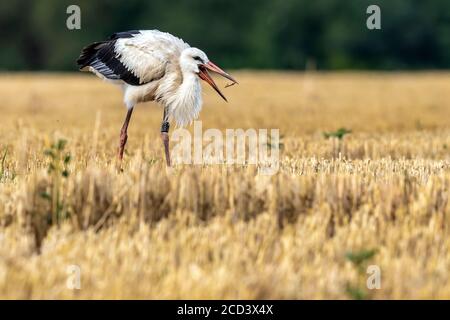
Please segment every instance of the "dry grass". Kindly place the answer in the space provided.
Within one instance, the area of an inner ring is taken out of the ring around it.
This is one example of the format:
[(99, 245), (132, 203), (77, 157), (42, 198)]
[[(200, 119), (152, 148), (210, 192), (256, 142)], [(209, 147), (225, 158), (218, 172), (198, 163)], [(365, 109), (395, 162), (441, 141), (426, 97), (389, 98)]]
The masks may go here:
[[(125, 113), (118, 90), (96, 79), (79, 75), (0, 75), (2, 117), (0, 131), (0, 298), (13, 298), (350, 298), (345, 289), (348, 283), (357, 283), (359, 275), (355, 267), (344, 257), (347, 252), (376, 248), (377, 252), (369, 263), (380, 266), (382, 273), (381, 289), (370, 292), (370, 298), (450, 298), (450, 210), (448, 202), (450, 179), (450, 74), (297, 74), (240, 72), (235, 74), (241, 84), (224, 91), (232, 102), (226, 105), (206, 87), (205, 106), (201, 116), (204, 128), (279, 128), (283, 138), (280, 172), (272, 177), (257, 175), (255, 167), (179, 166), (169, 173), (165, 169), (159, 137), (161, 110), (152, 105), (138, 107), (132, 120), (123, 173), (117, 172), (114, 161), (120, 127)], [(43, 152), (61, 137), (67, 140), (66, 151), (72, 155), (66, 179), (46, 172), (50, 162)], [(70, 264), (81, 267), (81, 290), (70, 290), (66, 286)], [(354, 130), (341, 142), (324, 139), (322, 132), (344, 127)], [(59, 223), (54, 220), (55, 206), (44, 195), (59, 192), (61, 200)]]

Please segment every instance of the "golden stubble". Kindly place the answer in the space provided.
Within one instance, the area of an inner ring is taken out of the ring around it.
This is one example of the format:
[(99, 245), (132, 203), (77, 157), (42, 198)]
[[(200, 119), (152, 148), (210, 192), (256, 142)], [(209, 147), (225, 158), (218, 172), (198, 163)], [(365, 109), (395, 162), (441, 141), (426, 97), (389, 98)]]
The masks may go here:
[[(240, 84), (224, 90), (231, 103), (226, 104), (205, 86), (205, 104), (201, 116), (204, 130), (208, 128), (278, 128), (282, 137), (280, 171), (272, 176), (258, 176), (256, 167), (215, 165), (208, 166), (180, 165), (169, 171), (165, 169), (159, 133), (162, 109), (151, 103), (138, 107), (131, 121), (123, 172), (118, 172), (115, 161), (120, 129), (125, 113), (120, 90), (90, 76), (67, 74), (4, 74), (0, 76), (1, 99), (0, 160), (8, 149), (0, 170), (0, 297), (8, 299), (139, 298), (205, 298), (248, 299), (347, 298), (346, 285), (358, 278), (357, 271), (345, 257), (347, 252), (375, 248), (378, 252), (370, 262), (379, 266), (382, 272), (381, 289), (371, 292), (372, 298), (450, 298), (450, 248), (448, 192), (450, 181), (450, 89), (450, 75), (445, 73), (377, 74), (355, 73), (285, 73), (233, 72)], [(61, 138), (67, 140), (66, 151), (72, 155), (68, 177), (60, 180), (57, 185), (67, 217), (56, 223), (51, 220), (51, 204), (41, 195), (56, 183), (47, 172), (49, 161), (43, 151)], [(68, 268), (73, 264), (81, 269), (81, 290), (67, 288)], [(322, 134), (343, 127), (353, 131), (341, 140), (324, 138)]]

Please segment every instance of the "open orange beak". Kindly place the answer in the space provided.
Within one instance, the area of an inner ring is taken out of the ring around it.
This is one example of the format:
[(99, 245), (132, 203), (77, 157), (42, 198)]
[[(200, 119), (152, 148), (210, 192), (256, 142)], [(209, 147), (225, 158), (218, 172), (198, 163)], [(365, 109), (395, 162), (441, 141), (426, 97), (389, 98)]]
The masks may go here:
[(208, 71), (209, 70), (218, 74), (232, 81), (234, 85), (238, 83), (235, 79), (212, 62), (208, 62), (199, 66), (199, 74), (198, 72), (199, 77), (213, 87), (218, 94), (226, 101), (227, 101), (226, 97), (224, 96), (217, 86), (214, 81), (211, 77)]

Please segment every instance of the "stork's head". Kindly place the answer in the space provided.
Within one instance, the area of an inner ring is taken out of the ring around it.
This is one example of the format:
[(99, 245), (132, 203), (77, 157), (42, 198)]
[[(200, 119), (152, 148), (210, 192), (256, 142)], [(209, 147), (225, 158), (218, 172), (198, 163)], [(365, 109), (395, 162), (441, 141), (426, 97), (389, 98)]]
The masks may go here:
[(183, 51), (180, 60), (181, 66), (184, 72), (192, 72), (196, 74), (203, 80), (213, 87), (220, 96), (226, 101), (228, 100), (226, 98), (219, 89), (210, 75), (208, 70), (216, 73), (230, 80), (231, 80), (234, 84), (238, 82), (231, 76), (209, 60), (206, 54), (201, 50), (197, 48), (188, 48)]

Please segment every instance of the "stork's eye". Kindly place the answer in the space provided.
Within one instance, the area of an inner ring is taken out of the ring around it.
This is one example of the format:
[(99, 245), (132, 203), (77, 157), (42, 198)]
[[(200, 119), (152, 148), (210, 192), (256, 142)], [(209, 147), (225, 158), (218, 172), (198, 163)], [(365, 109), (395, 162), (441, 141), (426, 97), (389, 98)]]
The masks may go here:
[(203, 63), (203, 61), (199, 56), (195, 56), (194, 58), (193, 56), (193, 59), (202, 63)]

